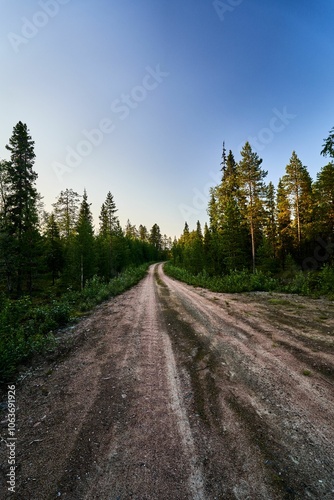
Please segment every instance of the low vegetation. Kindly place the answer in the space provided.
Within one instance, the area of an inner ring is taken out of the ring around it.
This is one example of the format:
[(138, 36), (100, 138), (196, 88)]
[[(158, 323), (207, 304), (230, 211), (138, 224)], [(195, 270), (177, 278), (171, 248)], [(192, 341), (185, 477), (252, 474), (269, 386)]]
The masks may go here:
[(56, 343), (54, 332), (64, 326), (106, 299), (118, 295), (137, 283), (145, 276), (149, 264), (144, 264), (138, 267), (129, 268), (107, 283), (100, 278), (95, 276), (87, 282), (85, 288), (81, 291), (69, 291), (58, 298), (50, 298), (49, 303), (38, 304), (28, 296), (13, 301), (3, 294), (0, 299), (0, 380), (4, 382), (14, 375), (20, 364), (29, 360), (34, 354), (47, 352), (53, 349)]
[(203, 287), (215, 292), (232, 293), (237, 293), (257, 291), (277, 292), (298, 294), (316, 298), (324, 296), (334, 301), (334, 293), (333, 289), (334, 277), (334, 268), (327, 266), (317, 272), (310, 272), (296, 271), (288, 276), (284, 275), (276, 277), (260, 270), (253, 273), (247, 270), (233, 271), (221, 276), (210, 276), (204, 271), (197, 274), (193, 274), (183, 268), (175, 266), (169, 261), (164, 267), (166, 274), (179, 280), (195, 286)]

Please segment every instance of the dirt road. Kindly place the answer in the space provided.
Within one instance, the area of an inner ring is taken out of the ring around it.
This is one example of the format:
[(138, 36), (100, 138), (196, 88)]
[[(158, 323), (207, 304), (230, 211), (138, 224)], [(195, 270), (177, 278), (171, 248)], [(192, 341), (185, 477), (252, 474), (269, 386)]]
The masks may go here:
[[(193, 288), (164, 276), (161, 264), (151, 267), (148, 276), (134, 288), (98, 307), (93, 314), (62, 333), (63, 352), (53, 359), (39, 362), (17, 387), (17, 446), (16, 495), (7, 494), (7, 448), (1, 446), (1, 498), (36, 500), (63, 498), (68, 500), (183, 499), (334, 499), (334, 304), (328, 301), (261, 293), (226, 295)], [(1, 435), (6, 438), (7, 424), (2, 420)]]

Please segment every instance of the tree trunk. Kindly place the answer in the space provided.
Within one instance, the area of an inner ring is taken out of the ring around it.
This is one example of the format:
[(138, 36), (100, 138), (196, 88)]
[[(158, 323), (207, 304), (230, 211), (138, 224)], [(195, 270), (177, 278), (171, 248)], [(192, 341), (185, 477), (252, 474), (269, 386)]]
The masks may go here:
[(83, 256), (81, 253), (81, 290), (83, 290), (84, 286), (84, 273), (83, 260)]
[(251, 242), (252, 250), (252, 268), (254, 274), (256, 269), (255, 266), (255, 244), (254, 227), (253, 220), (251, 220), (250, 225)]

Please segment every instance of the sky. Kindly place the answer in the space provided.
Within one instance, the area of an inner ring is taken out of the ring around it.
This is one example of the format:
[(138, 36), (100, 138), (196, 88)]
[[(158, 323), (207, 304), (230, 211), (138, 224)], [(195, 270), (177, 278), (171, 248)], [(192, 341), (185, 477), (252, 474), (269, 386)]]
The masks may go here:
[(157, 222), (163, 234), (173, 237), (181, 234), (186, 220), (192, 230), (198, 221), (206, 223), (209, 188), (219, 184), (222, 143), (239, 160), (242, 147), (247, 139), (263, 161), (262, 168), (268, 171), (267, 181), (277, 182), (284, 172), (294, 149), (313, 179), (328, 160), (320, 155), (323, 143), (334, 123), (334, 2), (329, 0), (118, 0), (0, 0), (0, 49), (1, 67), (0, 90), (0, 158), (9, 159), (5, 147), (18, 120), (26, 124), (35, 143), (36, 160), (34, 168), (38, 175), (37, 188), (44, 198), (45, 208), (49, 212), (61, 191), (69, 188), (81, 194), (86, 188), (97, 230), (99, 212), (109, 190), (113, 194), (122, 226), (129, 220), (138, 227), (141, 223), (150, 229)]

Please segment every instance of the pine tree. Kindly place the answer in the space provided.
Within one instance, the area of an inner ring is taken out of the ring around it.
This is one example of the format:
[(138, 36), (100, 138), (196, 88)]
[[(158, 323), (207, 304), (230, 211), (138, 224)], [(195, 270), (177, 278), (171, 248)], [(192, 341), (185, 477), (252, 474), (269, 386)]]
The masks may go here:
[(292, 244), (293, 239), (292, 236), (292, 221), (290, 205), (287, 192), (282, 179), (279, 179), (277, 190), (276, 203), (276, 217), (278, 238), (277, 247), (278, 257), (284, 269), (286, 257), (290, 254), (292, 254), (293, 247)]
[(145, 241), (148, 242), (149, 238), (149, 236), (147, 228), (141, 224), (139, 226), (139, 238), (141, 241)]
[(173, 242), (172, 243), (172, 238), (167, 236), (165, 233), (162, 238), (162, 250), (168, 253), (171, 250)]
[(265, 222), (264, 233), (266, 238), (268, 242), (268, 247), (271, 259), (275, 259), (277, 256), (277, 236), (276, 213), (275, 188), (273, 183), (270, 181), (267, 187), (267, 192), (265, 208)]
[(284, 175), (282, 180), (286, 191), (290, 201), (292, 217), (292, 226), (295, 230), (294, 232), (295, 244), (300, 254), (301, 248), (302, 238), (309, 237), (311, 231), (312, 203), (312, 181), (306, 167), (303, 166), (295, 151), (293, 151), (289, 163), (286, 167), (286, 174)]
[(128, 218), (127, 223), (125, 229), (125, 236), (130, 239), (137, 239), (138, 235), (138, 233), (135, 225), (132, 225), (129, 219)]
[(150, 230), (149, 241), (154, 248), (155, 248), (158, 253), (162, 250), (162, 237), (161, 232), (159, 226), (155, 223)]
[(61, 237), (68, 240), (70, 237), (75, 235), (75, 230), (78, 220), (79, 207), (80, 195), (76, 192), (71, 189), (66, 189), (65, 191), (61, 191), (60, 195), (58, 197), (57, 201), (53, 204), (54, 210), (55, 219), (58, 225)]
[(245, 200), (245, 206), (242, 210), (242, 215), (247, 222), (248, 227), (251, 240), (251, 244), (252, 264), (253, 272), (255, 272), (255, 263), (257, 242), (261, 240), (261, 233), (264, 222), (264, 198), (266, 194), (266, 187), (263, 179), (267, 176), (267, 172), (261, 169), (262, 159), (259, 158), (256, 152), (253, 152), (249, 142), (246, 142), (241, 152), (242, 158), (238, 165), (238, 179), (241, 195)]

